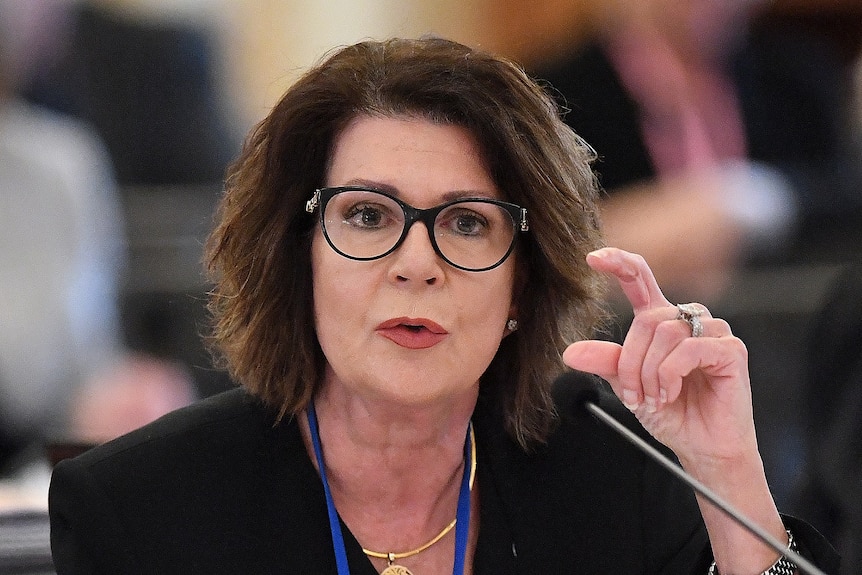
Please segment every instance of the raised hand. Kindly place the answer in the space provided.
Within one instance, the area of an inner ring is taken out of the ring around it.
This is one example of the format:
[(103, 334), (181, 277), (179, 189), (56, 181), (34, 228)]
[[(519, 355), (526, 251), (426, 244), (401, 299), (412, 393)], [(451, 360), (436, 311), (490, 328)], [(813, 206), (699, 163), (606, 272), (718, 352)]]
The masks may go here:
[[(615, 276), (634, 310), (634, 319), (623, 344), (591, 340), (575, 342), (564, 351), (563, 360), (571, 368), (596, 374), (608, 381), (616, 394), (653, 436), (674, 451), (687, 471), (714, 490), (748, 517), (780, 538), (786, 535), (768, 486), (756, 442), (747, 360), (747, 350), (725, 321), (715, 318), (701, 305), (674, 306), (663, 295), (650, 268), (641, 256), (613, 248), (603, 248), (588, 255), (588, 264), (596, 270)], [(699, 501), (715, 554), (722, 572), (760, 572), (775, 560), (775, 553), (709, 504)]]
[[(681, 311), (664, 297), (649, 267), (642, 257), (616, 248), (605, 248), (589, 254), (588, 263), (595, 269), (615, 276), (634, 311), (634, 319), (623, 344), (591, 340), (572, 343), (563, 354), (564, 362), (572, 368), (596, 374), (608, 381), (619, 398), (633, 412), (651, 434), (674, 451), (681, 460), (695, 465), (702, 459), (746, 457), (757, 451), (752, 411), (746, 349), (724, 320), (713, 318), (703, 306), (692, 304), (687, 309), (701, 312), (691, 323), (680, 318)], [(697, 321), (702, 327), (701, 337), (693, 337), (693, 325)]]

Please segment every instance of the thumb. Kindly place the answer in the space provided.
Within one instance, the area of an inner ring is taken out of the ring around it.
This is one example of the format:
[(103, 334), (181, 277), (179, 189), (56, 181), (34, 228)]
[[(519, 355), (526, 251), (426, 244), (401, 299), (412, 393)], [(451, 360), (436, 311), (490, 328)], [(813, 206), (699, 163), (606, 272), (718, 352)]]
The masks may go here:
[(585, 340), (572, 343), (567, 347), (563, 354), (563, 362), (573, 369), (597, 375), (608, 381), (615, 380), (618, 374), (618, 365), (622, 348), (618, 343), (596, 340)]

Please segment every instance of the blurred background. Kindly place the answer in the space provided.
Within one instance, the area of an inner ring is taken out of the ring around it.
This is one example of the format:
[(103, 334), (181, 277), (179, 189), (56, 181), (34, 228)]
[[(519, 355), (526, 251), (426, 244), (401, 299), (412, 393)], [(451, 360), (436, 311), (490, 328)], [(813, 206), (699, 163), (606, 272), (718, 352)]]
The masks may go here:
[[(859, 294), (852, 270), (862, 255), (862, 0), (641, 0), (209, 0), (0, 0), (0, 476), (17, 489), (0, 490), (0, 509), (42, 508), (47, 475), (36, 466), (47, 444), (96, 444), (142, 424), (167, 411), (231, 386), (225, 374), (213, 368), (199, 336), (206, 331), (206, 290), (200, 258), (227, 164), (237, 155), (245, 133), (261, 119), (296, 77), (334, 47), (367, 38), (437, 34), (508, 56), (542, 80), (569, 111), (566, 120), (598, 150), (597, 171), (607, 192), (602, 211), (610, 243), (645, 254), (673, 301), (701, 301), (728, 321), (749, 346), (757, 423), (767, 471), (782, 509), (818, 515), (819, 527), (840, 540), (850, 556), (862, 547), (862, 406), (846, 399), (862, 397), (860, 316), (846, 317), (834, 294)], [(824, 383), (824, 341), (842, 350), (828, 365), (848, 364)], [(813, 462), (823, 445), (842, 446), (830, 460)], [(847, 425), (831, 433), (836, 414), (854, 410)], [(834, 327), (836, 313), (848, 327), (824, 337), (822, 324)], [(625, 331), (626, 310), (619, 306), (619, 332)]]

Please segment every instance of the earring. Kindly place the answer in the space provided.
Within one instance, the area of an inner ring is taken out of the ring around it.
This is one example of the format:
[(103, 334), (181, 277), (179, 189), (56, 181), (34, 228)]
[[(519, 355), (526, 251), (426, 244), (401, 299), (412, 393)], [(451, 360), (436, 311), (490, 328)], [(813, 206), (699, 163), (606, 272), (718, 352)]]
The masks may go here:
[(513, 332), (517, 330), (519, 326), (518, 325), (518, 320), (514, 319), (509, 319), (506, 324), (506, 327), (508, 331)]

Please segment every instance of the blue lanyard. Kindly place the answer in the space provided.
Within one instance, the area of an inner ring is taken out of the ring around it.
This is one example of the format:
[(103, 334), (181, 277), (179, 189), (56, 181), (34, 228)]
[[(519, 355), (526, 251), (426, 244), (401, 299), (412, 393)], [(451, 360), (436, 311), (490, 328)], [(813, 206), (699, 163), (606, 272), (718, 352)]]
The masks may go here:
[[(307, 415), (312, 441), (326, 500), (329, 521), (337, 567), (338, 575), (349, 575), (349, 566), (339, 519), (332, 498), (325, 471), (315, 408), (312, 402), (307, 409)], [(471, 435), (468, 431), (465, 443), (465, 466), (460, 489), (456, 515), (455, 538), (455, 557), (453, 569), (453, 575), (463, 575), (469, 531), (470, 510), (470, 472), (472, 465), (472, 455)]]

